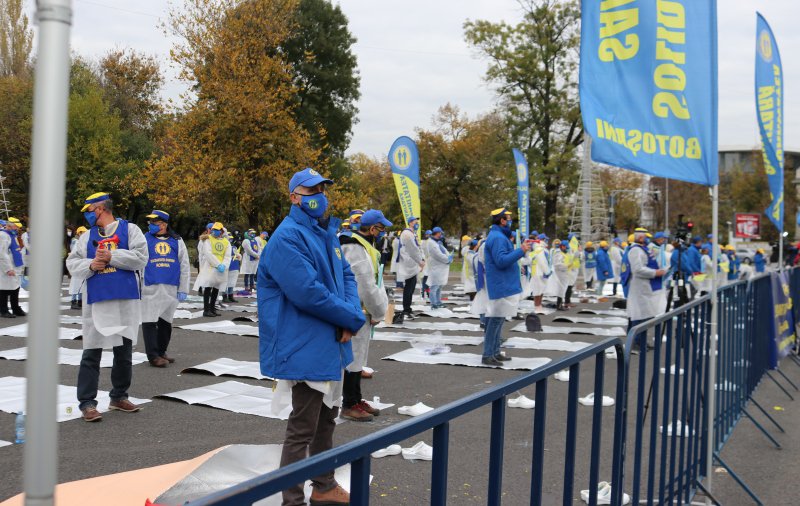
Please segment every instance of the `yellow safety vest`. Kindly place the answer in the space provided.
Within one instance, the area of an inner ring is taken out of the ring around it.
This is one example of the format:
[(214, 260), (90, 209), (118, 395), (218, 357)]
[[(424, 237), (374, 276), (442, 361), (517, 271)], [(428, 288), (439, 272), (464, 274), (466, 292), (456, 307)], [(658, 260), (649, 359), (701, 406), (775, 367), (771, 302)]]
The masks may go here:
[(376, 285), (379, 281), (378, 277), (379, 271), (380, 252), (375, 248), (365, 239), (357, 232), (352, 234), (352, 237), (358, 241), (366, 250), (372, 261), (373, 269), (375, 275)]
[(224, 261), (225, 253), (230, 246), (230, 242), (226, 239), (209, 236), (209, 239), (213, 256), (217, 258), (221, 264)]

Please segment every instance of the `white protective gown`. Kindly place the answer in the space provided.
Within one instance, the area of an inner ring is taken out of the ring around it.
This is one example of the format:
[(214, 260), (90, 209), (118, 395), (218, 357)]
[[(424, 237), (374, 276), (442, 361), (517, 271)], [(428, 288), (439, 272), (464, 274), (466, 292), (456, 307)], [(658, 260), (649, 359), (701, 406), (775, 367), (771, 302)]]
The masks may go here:
[(28, 230), (21, 235), (23, 243), (24, 249), (22, 252), (23, 256), (23, 262), (24, 266), (28, 267), (30, 263), (30, 235)]
[[(423, 260), (423, 254), (417, 242), (416, 236), (411, 230), (407, 229), (402, 231), (400, 238), (400, 261), (397, 267), (397, 280), (404, 281), (419, 274), (421, 269), (419, 265)], [(397, 250), (393, 255), (397, 256)]]
[[(250, 275), (257, 274), (258, 266), (261, 254), (261, 250), (257, 251), (254, 251), (250, 243), (250, 239), (245, 239), (242, 244), (243, 251), (242, 255), (241, 274), (246, 275)], [(251, 261), (251, 256), (255, 258)]]
[(531, 296), (540, 296), (544, 294), (547, 286), (548, 280), (552, 275), (552, 268), (548, 261), (547, 257), (546, 246), (537, 245), (533, 252), (532, 267), (534, 271), (531, 277), (530, 284)]
[[(427, 239), (423, 239), (420, 244), (420, 249), (422, 253), (425, 263), (424, 267), (422, 269), (422, 275), (423, 277), (431, 275), (429, 270), (430, 266), (429, 258), (428, 245), (431, 241), (429, 238)], [(428, 286), (430, 286), (430, 282), (427, 282)]]
[(427, 282), (428, 286), (439, 286), (446, 285), (448, 281), (449, 273), (450, 256), (446, 251), (444, 247), (440, 242), (433, 239), (428, 239), (425, 243), (425, 247), (427, 251), (426, 260), (426, 267), (428, 271), (428, 278)]
[(711, 292), (712, 280), (714, 273), (713, 263), (711, 258), (708, 254), (704, 254), (701, 258), (702, 273), (706, 276), (700, 281), (695, 281), (695, 286), (698, 291), (707, 292)]
[(663, 292), (663, 288), (653, 292), (650, 281), (656, 274), (656, 270), (648, 267), (648, 254), (640, 248), (635, 247), (630, 249), (628, 256), (631, 269), (627, 302), (627, 315), (632, 320), (644, 320), (658, 316), (665, 311)]
[(358, 294), (364, 309), (367, 314), (367, 321), (352, 338), (353, 360), (346, 368), (349, 372), (360, 372), (366, 364), (368, 359), (369, 342), (371, 338), (372, 328), (371, 321), (379, 321), (383, 319), (387, 310), (389, 301), (387, 293), (384, 287), (377, 284), (375, 271), (372, 260), (364, 247), (357, 243), (348, 243), (341, 246), (342, 252), (356, 278)]
[(568, 267), (566, 263), (566, 254), (557, 248), (551, 251), (552, 269), (553, 274), (548, 279), (545, 288), (544, 295), (564, 298), (568, 287)]
[(461, 280), (463, 287), (463, 293), (467, 294), (476, 292), (475, 274), (473, 268), (473, 259), (477, 253), (469, 248), (469, 246), (465, 246), (462, 250), (463, 263), (462, 267)]
[[(14, 263), (10, 248), (12, 239), (10, 235), (0, 231), (0, 290), (15, 290), (20, 287), (20, 281), (23, 271), (24, 266), (16, 267)], [(15, 275), (8, 275), (8, 271), (13, 271)], [(23, 255), (24, 258), (24, 251), (22, 251)]]
[(178, 305), (177, 292), (188, 293), (190, 284), (190, 264), (187, 249), (183, 240), (178, 238), (178, 260), (180, 267), (180, 275), (179, 286), (164, 284), (149, 285), (143, 284), (142, 295), (142, 322), (157, 322), (159, 318), (171, 323)]
[[(75, 276), (71, 276), (70, 279), (69, 290), (69, 294), (72, 295), (78, 294), (81, 292), (83, 279), (81, 279)], [(70, 249), (70, 253), (74, 250), (79, 238), (75, 237), (71, 239)]]
[[(488, 296), (485, 273), (484, 271), (483, 276), (483, 285), (481, 289), (477, 291), (476, 295), (471, 304), (470, 313), (477, 315), (486, 314), (488, 302)], [(478, 273), (478, 263), (481, 263), (485, 265), (485, 250), (484, 252), (485, 241), (481, 241), (478, 250), (473, 257), (473, 271), (477, 277)]]
[(581, 261), (582, 255), (582, 251), (571, 252), (572, 262), (568, 266), (568, 271), (567, 286), (573, 286), (576, 284), (579, 272), (581, 271), (581, 267), (582, 263)]
[[(88, 304), (88, 290), (83, 290), (82, 326), (83, 338), (83, 349), (111, 348), (123, 344), (123, 337), (131, 340), (135, 346), (138, 339), (139, 328), (142, 318), (141, 299), (110, 300)], [(148, 258), (148, 247), (142, 231), (136, 225), (128, 223), (128, 250), (113, 250), (109, 266), (121, 269), (141, 272), (145, 268)], [(90, 269), (91, 259), (87, 258), (87, 249), (90, 233), (84, 233), (67, 259), (67, 267), (71, 275), (83, 282), (94, 274)], [(114, 229), (106, 226), (106, 235), (111, 235), (118, 225), (113, 225)]]
[(232, 261), (238, 259), (240, 262), (240, 268), (235, 270), (227, 269), (226, 271), (227, 275), (226, 284), (226, 289), (231, 287), (235, 289), (239, 274), (241, 273), (241, 267), (242, 255), (231, 246), (230, 249), (231, 253), (231, 257)]
[[(231, 260), (231, 248), (226, 248), (222, 263), (213, 255), (209, 238), (204, 234), (198, 243), (198, 255), (200, 267), (199, 273), (194, 286), (194, 290), (204, 287), (218, 288), (221, 291), (227, 287), (228, 274), (228, 270)], [(225, 271), (220, 273), (216, 267), (221, 263), (225, 266)]]
[(392, 256), (390, 264), (390, 273), (397, 273), (398, 262), (396, 260), (399, 246), (400, 242), (398, 237), (394, 236), (391, 243), (392, 251)]
[(613, 270), (613, 277), (606, 282), (610, 283), (620, 283), (620, 279), (622, 259), (622, 249), (615, 245), (612, 245), (608, 251)]

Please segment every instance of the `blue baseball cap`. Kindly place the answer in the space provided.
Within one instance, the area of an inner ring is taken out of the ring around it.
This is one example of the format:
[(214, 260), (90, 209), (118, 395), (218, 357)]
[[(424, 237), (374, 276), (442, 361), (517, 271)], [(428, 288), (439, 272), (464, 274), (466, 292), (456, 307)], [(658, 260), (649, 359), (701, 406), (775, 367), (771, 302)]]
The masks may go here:
[(361, 220), (361, 227), (370, 227), (377, 224), (380, 224), (386, 227), (392, 227), (392, 222), (385, 218), (384, 214), (380, 210), (374, 209), (370, 209), (363, 213)]
[(312, 168), (307, 168), (294, 174), (289, 183), (289, 191), (293, 193), (297, 186), (312, 187), (322, 183), (333, 184), (333, 181), (325, 178)]
[(84, 204), (86, 204), (82, 207), (81, 212), (86, 212), (90, 208), (92, 204), (94, 204), (105, 201), (110, 199), (110, 194), (103, 192), (99, 192), (91, 195), (85, 199)]
[(542, 234), (538, 234), (537, 237), (538, 240), (549, 240), (549, 237), (544, 233), (540, 233)]
[(692, 243), (695, 243), (702, 242), (702, 238), (699, 236), (694, 236), (692, 239)]
[(214, 222), (209, 222), (206, 226), (205, 228), (208, 229), (210, 229), (214, 226)]
[(413, 216), (409, 216), (408, 220), (407, 218), (407, 223), (411, 223), (413, 221), (418, 220), (418, 217), (416, 217), (412, 215)]
[(620, 238), (618, 237), (614, 237), (612, 241), (614, 243), (620, 243), (622, 242)]
[(707, 237), (707, 239), (713, 239), (714, 237), (714, 235), (712, 234), (708, 234)]
[(663, 232), (659, 231), (654, 234), (654, 239), (668, 238), (667, 237), (667, 235)]
[(168, 222), (170, 218), (170, 215), (164, 211), (160, 210), (153, 210), (150, 214), (146, 216), (146, 218), (151, 219), (155, 219), (163, 221)]
[(433, 228), (431, 233), (433, 234), (438, 233), (443, 233), (443, 232), (442, 228), (437, 226)]

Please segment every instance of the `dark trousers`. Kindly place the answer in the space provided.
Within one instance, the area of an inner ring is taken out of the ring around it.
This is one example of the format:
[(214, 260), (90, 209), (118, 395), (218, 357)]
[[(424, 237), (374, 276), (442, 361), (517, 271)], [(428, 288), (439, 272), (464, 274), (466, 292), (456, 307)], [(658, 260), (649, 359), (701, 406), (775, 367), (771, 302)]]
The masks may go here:
[[(292, 389), (292, 411), (289, 416), (281, 458), (280, 465), (282, 467), (320, 453), (333, 447), (333, 433), (336, 425), (335, 420), (338, 414), (338, 407), (328, 408), (323, 402), (323, 394), (311, 388), (305, 382), (299, 382)], [(283, 491), (283, 506), (295, 506), (306, 505), (302, 483), (293, 487)], [(325, 492), (335, 487), (334, 471), (332, 470), (311, 479), (313, 487), (320, 492)]]
[(412, 312), (411, 305), (417, 282), (417, 277), (416, 275), (404, 280), (403, 295), (403, 312), (408, 314)]
[(145, 349), (148, 359), (152, 360), (158, 357), (165, 357), (171, 338), (172, 328), (172, 324), (161, 318), (156, 322), (142, 322), (142, 330), (144, 339)]
[[(96, 400), (99, 378), (102, 349), (84, 349), (79, 369), (77, 391), (80, 409), (97, 406)], [(114, 359), (111, 374), (112, 389), (109, 395), (112, 400), (120, 400), (129, 398), (127, 392), (130, 386), (132, 378), (132, 340), (123, 337), (123, 344), (113, 348)]]
[(343, 400), (342, 402), (343, 408), (351, 408), (362, 401), (361, 382), (361, 371), (356, 372), (352, 372), (345, 370), (343, 378)]
[(212, 310), (215, 308), (217, 299), (219, 292), (219, 288), (204, 287), (203, 293), (204, 305), (204, 311)]
[(619, 283), (614, 283), (612, 284), (612, 288), (613, 290), (612, 295), (616, 295), (617, 293), (617, 288)]
[[(643, 332), (643, 333), (636, 335), (634, 341), (634, 349), (639, 348), (646, 345), (647, 341), (647, 332)], [(633, 328), (649, 320), (649, 319), (633, 320), (629, 319), (627, 329), (628, 332)]]
[(568, 287), (565, 294), (564, 303), (566, 304), (570, 304), (571, 302), (571, 297), (573, 289), (573, 286), (568, 286)]
[(0, 290), (0, 314), (4, 314), (9, 313), (9, 300), (10, 302), (10, 308), (12, 312), (15, 309), (19, 309), (19, 288), (13, 290)]
[(422, 285), (421, 292), (423, 299), (425, 295), (425, 293), (429, 293), (429, 287), (427, 283), (428, 276), (423, 276), (422, 281)]
[(248, 289), (252, 290), (255, 289), (256, 274), (245, 274), (244, 277), (244, 286), (246, 290)]

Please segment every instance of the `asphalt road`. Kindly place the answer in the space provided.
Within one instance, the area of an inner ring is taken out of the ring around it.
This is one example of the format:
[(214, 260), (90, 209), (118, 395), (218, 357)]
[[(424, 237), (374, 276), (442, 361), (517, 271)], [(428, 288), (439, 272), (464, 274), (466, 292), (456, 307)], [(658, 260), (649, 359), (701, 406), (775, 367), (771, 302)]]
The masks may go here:
[[(286, 422), (158, 398), (154, 399), (137, 414), (105, 413), (102, 423), (90, 424), (77, 420), (59, 423), (59, 483), (189, 459), (224, 445), (282, 443)], [(800, 417), (800, 402), (792, 402), (767, 379), (755, 395), (788, 431), (777, 436), (785, 448), (776, 451), (746, 418), (739, 423), (722, 455), (768, 505), (796, 504), (790, 483), (800, 455), (800, 439), (797, 428)], [(455, 366), (410, 364), (379, 359), (407, 348), (409, 343), (372, 341), (369, 365), (376, 370), (375, 378), (361, 382), (365, 399), (377, 395), (384, 401), (406, 406), (421, 401), (434, 408), (516, 377), (526, 372)], [(167, 369), (155, 369), (146, 364), (135, 366), (131, 396), (142, 398), (232, 380), (269, 387), (272, 382), (189, 373), (181, 375), (181, 369), (222, 357), (251, 361), (258, 360), (258, 339), (175, 329), (169, 351), (178, 361)], [(486, 504), (490, 409), (486, 406), (451, 423), (448, 492), (451, 504)], [(372, 460), (371, 503), (416, 505), (429, 503), (430, 462), (410, 462), (396, 456)], [(504, 504), (529, 504), (533, 410), (507, 409), (503, 479)], [(545, 504), (560, 504), (563, 481), (567, 383), (549, 381), (545, 462)], [(0, 449), (0, 500), (23, 491), (21, 444)], [(574, 504), (582, 504), (577, 491), (588, 487), (591, 408), (580, 407)], [(371, 423), (346, 422), (336, 427), (336, 443), (350, 441), (406, 419), (391, 408)], [(726, 473), (714, 473), (714, 494), (726, 505), (753, 504)], [(604, 408), (601, 481), (610, 476), (613, 408)], [(584, 395), (592, 391), (594, 368), (593, 359), (581, 367), (579, 394)], [(0, 376), (25, 376), (25, 362), (0, 360)], [(14, 440), (14, 415), (0, 412), (0, 440)], [(511, 356), (559, 358), (567, 353), (529, 350), (509, 350)], [(614, 361), (607, 361), (604, 394), (613, 396), (616, 379)], [(76, 385), (77, 366), (59, 366), (61, 384)], [(594, 342), (600, 339), (588, 335), (539, 335), (535, 337)], [(0, 350), (24, 346), (25, 339), (0, 336)], [(785, 371), (795, 383), (800, 383), (800, 368), (787, 362)], [(101, 369), (100, 389), (110, 390), (110, 369)], [(422, 440), (432, 445), (431, 433), (424, 433), (401, 444), (405, 447)], [(480, 353), (480, 346), (454, 346), (452, 351)], [(59, 341), (60, 346), (80, 349), (81, 341)], [(0, 326), (17, 325), (24, 319), (0, 320)], [(241, 315), (225, 312), (220, 320)], [(506, 324), (503, 335), (510, 336), (510, 324)], [(554, 316), (546, 316), (542, 322), (548, 325)], [(532, 387), (523, 393), (534, 399)], [(144, 351), (141, 339), (136, 351)], [(175, 320), (179, 326), (190, 320)]]

